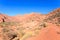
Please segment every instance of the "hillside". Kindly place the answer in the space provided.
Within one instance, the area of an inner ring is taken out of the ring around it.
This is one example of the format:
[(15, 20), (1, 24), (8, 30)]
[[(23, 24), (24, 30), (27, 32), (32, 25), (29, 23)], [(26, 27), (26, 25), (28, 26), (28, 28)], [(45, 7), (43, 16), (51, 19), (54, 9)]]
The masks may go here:
[(60, 8), (59, 8), (55, 10), (53, 10), (53, 11), (49, 13), (44, 15), (45, 14), (35, 13), (27, 14), (20, 16), (22, 15), (10, 16), (0, 13), (0, 40), (60, 40)]

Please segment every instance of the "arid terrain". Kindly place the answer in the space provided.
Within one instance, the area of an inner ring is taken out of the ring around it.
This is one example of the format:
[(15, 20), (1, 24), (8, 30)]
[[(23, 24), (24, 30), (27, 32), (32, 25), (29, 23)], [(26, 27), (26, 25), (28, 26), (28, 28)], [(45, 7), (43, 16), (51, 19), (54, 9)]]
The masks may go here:
[(60, 8), (59, 8), (57, 9), (56, 9), (47, 14), (35, 13), (28, 14), (22, 15), (10, 16), (0, 13), (0, 40), (60, 40)]

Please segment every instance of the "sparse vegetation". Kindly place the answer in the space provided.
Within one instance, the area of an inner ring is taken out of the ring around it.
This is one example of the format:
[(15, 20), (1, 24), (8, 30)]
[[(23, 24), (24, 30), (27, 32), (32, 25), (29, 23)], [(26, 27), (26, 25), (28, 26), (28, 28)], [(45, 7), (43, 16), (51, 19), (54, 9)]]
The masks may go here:
[(55, 18), (60, 17), (60, 12), (58, 13), (57, 13), (51, 16), (46, 19), (43, 20), (45, 21), (49, 21), (50, 20), (51, 21)]
[[(60, 12), (56, 12), (58, 13), (52, 15), (42, 21), (49, 22), (51, 22), (53, 25), (53, 23), (57, 25), (58, 27), (60, 24)], [(56, 18), (57, 18), (57, 20), (52, 20)]]
[(4, 27), (9, 26), (15, 26), (19, 24), (15, 22), (2, 22), (1, 24), (0, 22), (0, 26)]
[(24, 33), (23, 30), (25, 29), (23, 27), (19, 27), (21, 28), (18, 28), (18, 31), (17, 29), (19, 36), (20, 34), (20, 38), (23, 37)]
[(58, 20), (58, 24), (60, 24), (60, 18), (58, 18), (57, 22)]
[(42, 22), (40, 25), (40, 27), (46, 27), (46, 23)]
[(16, 38), (17, 37), (17, 33), (16, 35), (17, 32), (13, 32), (15, 31), (8, 27), (15, 26), (16, 26), (20, 23), (12, 22), (2, 22), (1, 24), (0, 22), (0, 26), (4, 29), (2, 29), (3, 34), (6, 34), (10, 40), (12, 40)]

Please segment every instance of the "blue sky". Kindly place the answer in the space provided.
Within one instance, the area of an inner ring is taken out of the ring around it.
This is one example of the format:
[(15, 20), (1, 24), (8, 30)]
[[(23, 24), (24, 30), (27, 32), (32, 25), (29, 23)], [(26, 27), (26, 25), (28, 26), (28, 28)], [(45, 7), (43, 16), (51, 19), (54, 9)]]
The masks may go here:
[(20, 15), (33, 12), (43, 13), (41, 14), (47, 14), (47, 13), (52, 11), (53, 10), (57, 8), (60, 8), (60, 0), (0, 0), (0, 13), (2, 13), (12, 16), (18, 14), (22, 14)]

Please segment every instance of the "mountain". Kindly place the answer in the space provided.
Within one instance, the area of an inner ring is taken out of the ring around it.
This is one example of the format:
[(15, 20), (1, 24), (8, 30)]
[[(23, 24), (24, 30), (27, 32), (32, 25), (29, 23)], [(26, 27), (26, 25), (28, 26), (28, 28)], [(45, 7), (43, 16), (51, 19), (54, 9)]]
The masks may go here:
[(51, 12), (47, 14), (34, 13), (34, 12), (30, 14), (21, 15), (11, 16), (10, 16), (0, 13), (0, 40), (60, 40), (60, 8), (59, 8), (55, 10), (54, 10)]

